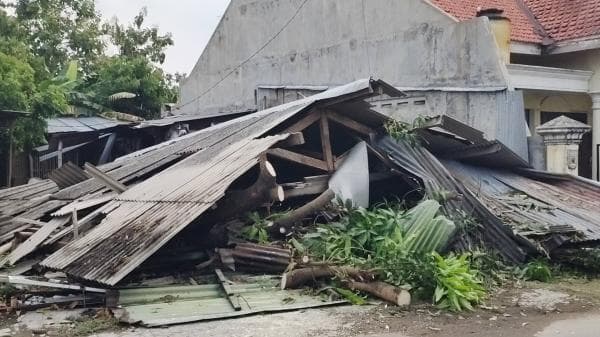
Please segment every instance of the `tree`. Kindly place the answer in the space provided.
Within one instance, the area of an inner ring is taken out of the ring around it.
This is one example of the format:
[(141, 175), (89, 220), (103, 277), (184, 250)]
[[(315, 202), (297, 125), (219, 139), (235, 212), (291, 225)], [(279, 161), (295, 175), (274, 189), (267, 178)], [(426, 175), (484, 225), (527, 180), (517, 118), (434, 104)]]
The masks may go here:
[[(162, 70), (154, 65), (147, 59), (141, 56), (132, 57), (115, 56), (103, 59), (97, 67), (97, 75), (86, 84), (90, 97), (95, 97), (96, 103), (111, 108), (116, 111), (133, 114), (145, 118), (158, 118), (163, 103), (172, 102), (173, 92)], [(127, 92), (135, 94), (135, 97), (110, 101), (109, 96), (120, 92)]]
[(146, 58), (151, 61), (161, 64), (165, 62), (165, 51), (167, 47), (172, 46), (174, 42), (170, 33), (160, 35), (157, 27), (145, 28), (142, 27), (147, 15), (147, 8), (142, 8), (138, 15), (134, 19), (132, 23), (127, 26), (119, 24), (118, 20), (115, 19), (113, 23), (104, 25), (104, 30), (110, 37), (111, 41), (119, 50), (119, 55), (131, 58), (142, 57)]
[(95, 8), (94, 0), (17, 0), (14, 6), (17, 20), (22, 29), (26, 32), (26, 40), (33, 53), (42, 57), (51, 74), (56, 74), (71, 60), (78, 60), (86, 73), (104, 51), (104, 44), (101, 38), (100, 17)]

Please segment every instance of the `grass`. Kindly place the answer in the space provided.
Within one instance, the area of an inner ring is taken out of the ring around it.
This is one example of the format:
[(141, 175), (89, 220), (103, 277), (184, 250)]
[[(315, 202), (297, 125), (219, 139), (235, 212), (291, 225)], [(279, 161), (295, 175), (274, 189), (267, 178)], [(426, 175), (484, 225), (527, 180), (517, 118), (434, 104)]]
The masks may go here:
[(113, 331), (119, 329), (119, 321), (115, 318), (111, 316), (101, 317), (87, 317), (83, 316), (74, 320), (74, 326), (63, 326), (58, 331), (58, 336), (65, 337), (83, 337), (102, 332), (109, 331)]

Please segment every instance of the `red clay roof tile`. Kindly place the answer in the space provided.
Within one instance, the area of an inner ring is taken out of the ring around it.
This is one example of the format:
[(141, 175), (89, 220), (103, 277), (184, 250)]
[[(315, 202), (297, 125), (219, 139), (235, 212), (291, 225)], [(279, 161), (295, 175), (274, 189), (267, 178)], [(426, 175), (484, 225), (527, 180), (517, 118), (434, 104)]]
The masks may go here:
[(461, 21), (467, 20), (475, 17), (478, 9), (498, 8), (504, 10), (504, 15), (510, 19), (513, 27), (511, 37), (513, 41), (536, 43), (541, 43), (546, 36), (556, 41), (561, 41), (588, 37), (600, 35), (600, 0), (429, 0), (447, 13)]

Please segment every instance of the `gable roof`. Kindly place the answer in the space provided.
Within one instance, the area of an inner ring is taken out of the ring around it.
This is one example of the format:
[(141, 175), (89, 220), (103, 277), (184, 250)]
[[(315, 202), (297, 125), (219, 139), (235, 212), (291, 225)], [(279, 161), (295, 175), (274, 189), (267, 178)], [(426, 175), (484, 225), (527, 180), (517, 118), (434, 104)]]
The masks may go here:
[(600, 1), (596, 0), (429, 0), (441, 9), (450, 15), (461, 21), (468, 20), (476, 16), (478, 10), (483, 9), (495, 8), (504, 10), (504, 15), (510, 19), (512, 24), (511, 40), (519, 42), (532, 43), (542, 43), (546, 37), (556, 41), (563, 41), (600, 35)]

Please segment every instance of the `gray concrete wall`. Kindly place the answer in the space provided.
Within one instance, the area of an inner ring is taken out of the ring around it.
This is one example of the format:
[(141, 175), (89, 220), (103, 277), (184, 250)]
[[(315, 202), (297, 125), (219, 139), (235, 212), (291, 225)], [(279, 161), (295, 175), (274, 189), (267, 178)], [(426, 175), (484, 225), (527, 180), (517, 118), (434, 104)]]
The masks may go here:
[(528, 161), (529, 155), (527, 140), (527, 126), (525, 117), (522, 92), (505, 90), (493, 92), (466, 92), (430, 91), (422, 92), (418, 91), (406, 92), (410, 97), (424, 98), (426, 103), (422, 106), (408, 105), (403, 105), (396, 109), (382, 110), (380, 111), (389, 116), (405, 122), (412, 122), (418, 115), (427, 116), (447, 115), (484, 132), (487, 139), (495, 139), (500, 141), (524, 159)]
[[(304, 85), (335, 86), (371, 76), (382, 79), (402, 89), (433, 89), (455, 91), (488, 91), (501, 90), (506, 87), (505, 70), (498, 57), (495, 43), (487, 18), (480, 18), (458, 24), (425, 1), (419, 0), (310, 0), (284, 30), (262, 50), (249, 58), (290, 20), (303, 0), (233, 0), (204, 52), (190, 75), (181, 85), (181, 112), (195, 114), (242, 111), (257, 107), (254, 90), (260, 85)], [(466, 111), (465, 121), (472, 121), (474, 126), (490, 121), (479, 120)], [(449, 109), (468, 94), (451, 95)], [(484, 93), (479, 100), (487, 100)]]

